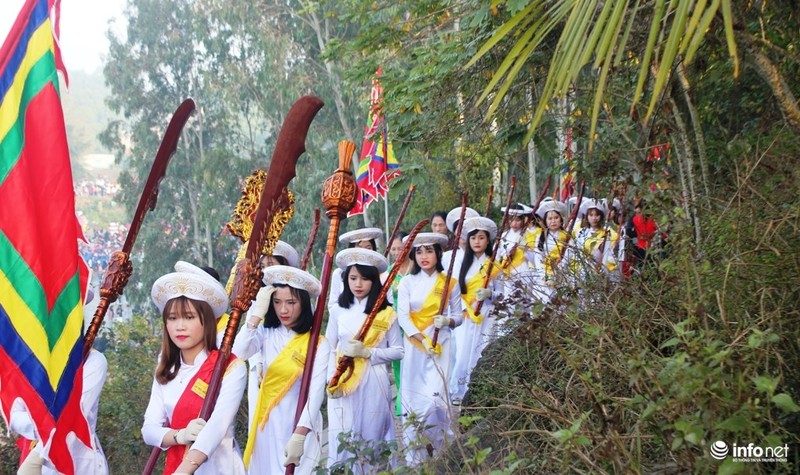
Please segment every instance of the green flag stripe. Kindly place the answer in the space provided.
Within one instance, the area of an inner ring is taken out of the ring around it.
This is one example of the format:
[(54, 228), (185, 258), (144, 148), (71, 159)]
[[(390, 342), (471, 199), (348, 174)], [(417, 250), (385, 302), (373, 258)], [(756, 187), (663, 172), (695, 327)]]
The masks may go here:
[(0, 142), (0, 156), (2, 160), (0, 164), (0, 184), (3, 182), (20, 157), (24, 143), (24, 128), (25, 112), (30, 101), (49, 83), (53, 83), (58, 91), (58, 81), (52, 52), (48, 51), (34, 65), (25, 79), (19, 113), (14, 124)]
[(48, 339), (48, 345), (51, 350), (62, 333), (67, 316), (74, 306), (76, 301), (74, 296), (80, 297), (78, 273), (76, 268), (76, 274), (59, 293), (51, 314), (48, 316), (46, 296), (39, 280), (9, 241), (4, 233), (0, 230), (0, 268), (14, 287), (17, 293), (33, 314), (44, 329)]

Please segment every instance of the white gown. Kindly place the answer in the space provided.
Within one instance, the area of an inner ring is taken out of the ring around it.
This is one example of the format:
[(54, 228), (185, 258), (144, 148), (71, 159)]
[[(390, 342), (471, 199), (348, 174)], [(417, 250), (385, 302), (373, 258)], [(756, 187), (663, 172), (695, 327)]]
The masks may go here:
[[(452, 435), (450, 415), (449, 382), (452, 365), (452, 352), (451, 329), (447, 327), (442, 328), (439, 333), (438, 343), (442, 345), (441, 355), (427, 355), (410, 343), (409, 337), (420, 332), (412, 322), (409, 312), (419, 310), (435, 285), (439, 272), (434, 272), (431, 276), (422, 270), (415, 274), (408, 274), (401, 280), (398, 290), (398, 321), (406, 336), (404, 340), (404, 356), (402, 362), (400, 392), (404, 430), (403, 439), (406, 449), (406, 461), (413, 465), (418, 464), (427, 459), (425, 444), (429, 441), (435, 450), (440, 449), (445, 441), (445, 436)], [(455, 321), (456, 326), (462, 324), (460, 297), (458, 285), (454, 285), (450, 293), (445, 314)], [(432, 338), (434, 334), (434, 324), (421, 331)], [(412, 420), (420, 421), (420, 425), (408, 424)]]
[[(257, 433), (248, 472), (253, 475), (284, 474), (285, 447), (294, 430), (294, 418), (300, 391), (302, 374), (281, 400), (271, 411), (265, 427)], [(325, 384), (330, 347), (324, 337), (319, 343), (314, 363), (308, 400), (297, 425), (311, 429), (305, 440), (304, 453), (295, 471), (298, 475), (311, 474), (319, 462), (323, 428), (320, 408), (324, 398)], [(264, 372), (297, 333), (282, 326), (269, 329), (260, 324), (256, 330), (244, 325), (234, 341), (233, 352), (242, 358), (248, 358), (258, 352), (262, 354)]]
[[(103, 475), (109, 473), (107, 462), (96, 433), (96, 428), (99, 400), (107, 375), (107, 361), (104, 355), (93, 348), (84, 364), (83, 375), (83, 383), (80, 406), (89, 425), (93, 448), (87, 447), (73, 436), (68, 436), (67, 441), (69, 449), (73, 459), (75, 473), (82, 475)], [(12, 405), (8, 425), (10, 430), (30, 440), (35, 441), (39, 440), (33, 421), (25, 405), (21, 399), (16, 399)], [(44, 447), (38, 442), (34, 449), (44, 460), (42, 475), (55, 475), (59, 473), (47, 459)]]
[[(456, 342), (455, 361), (450, 383), (451, 397), (455, 400), (462, 400), (467, 391), (471, 373), (481, 356), (484, 349), (496, 337), (495, 318), (491, 313), (493, 306), (492, 299), (486, 299), (483, 304), (481, 310), (482, 320), (480, 326), (468, 318), (464, 318), (464, 322), (453, 330), (453, 337)], [(466, 282), (479, 272), (482, 266), (488, 266), (489, 260), (485, 253), (481, 257), (474, 260), (465, 277)], [(488, 289), (492, 290), (493, 297), (503, 292), (503, 286), (496, 278), (489, 282)], [(456, 263), (453, 276), (459, 275), (463, 260), (459, 259)], [(464, 295), (460, 294), (461, 298), (462, 308), (466, 309), (468, 303), (463, 299)]]
[(558, 276), (557, 274), (568, 270), (568, 263), (570, 260), (570, 253), (569, 249), (564, 252), (564, 256), (561, 261), (557, 264), (554, 272), (548, 275), (546, 271), (545, 263), (547, 256), (559, 246), (557, 239), (564, 231), (555, 232), (544, 230), (545, 236), (542, 249), (538, 248), (539, 238), (536, 240), (534, 249), (529, 252), (533, 260), (533, 281), (532, 292), (537, 300), (545, 304), (549, 303), (554, 295), (556, 285), (554, 281)]
[[(395, 440), (395, 433), (393, 416), (394, 410), (387, 367), (387, 363), (401, 359), (403, 355), (403, 343), (399, 325), (396, 320), (386, 333), (382, 342), (372, 349), (368, 369), (355, 392), (347, 396), (339, 398), (328, 398), (328, 468), (338, 461), (352, 458), (354, 454), (344, 451), (339, 453), (338, 435), (343, 432), (352, 432), (353, 436), (368, 441), (384, 441), (389, 442)], [(366, 298), (352, 304), (348, 310), (337, 305), (330, 315), (326, 333), (326, 337), (332, 349), (328, 366), (328, 380), (332, 377), (338, 361), (337, 351), (344, 347), (359, 331), (366, 317), (365, 308), (367, 302)], [(350, 465), (354, 473), (369, 473), (369, 467)]]
[[(235, 360), (228, 368), (224, 377), (216, 404), (211, 416), (190, 448), (204, 453), (209, 458), (194, 473), (199, 475), (220, 473), (241, 475), (245, 473), (240, 450), (234, 438), (234, 422), (246, 384), (246, 368), (243, 360)], [(178, 373), (174, 379), (162, 385), (154, 378), (150, 399), (141, 431), (145, 443), (159, 448), (164, 437), (171, 429), (164, 426), (172, 417), (176, 405), (192, 378), (201, 368), (210, 353), (203, 349), (196, 357), (192, 366), (182, 362)]]
[[(531, 270), (528, 262), (524, 260), (521, 265), (508, 270), (508, 275), (503, 278), (503, 294), (506, 298), (512, 295), (515, 291), (518, 284), (524, 288), (529, 285), (531, 278)], [(502, 236), (496, 259), (498, 263), (503, 259), (509, 255), (516, 245), (517, 250), (522, 251), (526, 249), (526, 241), (525, 234), (528, 230), (515, 231), (509, 228)]]
[(329, 314), (338, 306), (338, 299), (343, 290), (344, 283), (342, 279), (342, 270), (337, 267), (332, 272), (329, 287), (329, 296), (326, 303)]

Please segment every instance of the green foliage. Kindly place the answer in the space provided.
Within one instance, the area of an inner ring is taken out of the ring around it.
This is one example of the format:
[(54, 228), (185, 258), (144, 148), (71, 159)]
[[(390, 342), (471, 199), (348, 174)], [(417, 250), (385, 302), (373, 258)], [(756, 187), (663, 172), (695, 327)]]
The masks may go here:
[[(773, 167), (781, 169), (796, 146), (794, 135), (779, 131), (757, 140), (772, 144), (761, 156), (740, 156), (729, 186), (719, 191), (720, 203), (703, 227), (711, 238), (695, 248), (691, 228), (681, 219), (669, 216), (669, 199), (652, 211), (659, 217), (663, 212), (671, 227), (669, 254), (622, 288), (593, 286), (583, 288), (584, 296), (595, 295), (587, 306), (563, 306), (548, 314), (521, 312), (513, 333), (487, 349), (473, 377), (469, 402), (481, 409), (465, 408), (466, 414), (486, 417), (488, 436), (501, 439), (491, 445), (521, 454), (539, 454), (538, 468), (561, 472), (649, 472), (657, 470), (733, 473), (743, 468), (729, 461), (721, 463), (708, 456), (708, 445), (715, 441), (769, 445), (797, 444), (800, 379), (798, 372), (798, 308), (792, 303), (799, 300), (800, 232), (784, 223), (797, 218), (800, 206), (797, 188), (782, 191), (781, 213), (766, 218), (762, 209), (772, 207), (767, 189), (771, 187)], [(795, 470), (797, 459), (785, 464), (751, 464), (749, 471), (786, 473)], [(504, 466), (497, 457), (490, 466)]]
[(110, 468), (116, 473), (141, 473), (152, 448), (145, 445), (141, 437), (141, 429), (145, 410), (149, 401), (157, 355), (160, 350), (161, 336), (161, 320), (153, 322), (135, 314), (130, 322), (119, 322), (109, 329), (103, 331), (96, 343), (96, 348), (102, 350), (108, 361), (108, 376), (101, 395), (98, 415), (97, 432)]

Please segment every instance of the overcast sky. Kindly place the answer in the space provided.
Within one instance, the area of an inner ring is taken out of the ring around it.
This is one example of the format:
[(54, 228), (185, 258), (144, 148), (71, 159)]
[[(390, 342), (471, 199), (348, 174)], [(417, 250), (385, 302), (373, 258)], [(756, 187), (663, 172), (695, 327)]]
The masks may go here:
[[(61, 36), (62, 52), (67, 71), (81, 70), (90, 73), (101, 68), (107, 52), (108, 44), (106, 37), (106, 32), (109, 28), (109, 22), (114, 21), (113, 29), (119, 37), (124, 30), (124, 25), (123, 11), (126, 0), (62, 0), (61, 13)], [(0, 40), (5, 41), (8, 32), (25, 0), (0, 0)]]

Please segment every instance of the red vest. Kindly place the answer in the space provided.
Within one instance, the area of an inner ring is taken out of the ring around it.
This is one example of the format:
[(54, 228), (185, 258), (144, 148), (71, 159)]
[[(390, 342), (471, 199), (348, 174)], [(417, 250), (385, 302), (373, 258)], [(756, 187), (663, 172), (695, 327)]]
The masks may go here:
[[(176, 430), (185, 428), (189, 422), (198, 417), (202, 408), (209, 383), (219, 354), (218, 350), (210, 352), (200, 369), (189, 382), (175, 406), (169, 427)], [(175, 472), (182, 462), (186, 451), (186, 445), (174, 445), (167, 450), (164, 474), (171, 474)], [(235, 356), (231, 355), (228, 365), (235, 361)]]

